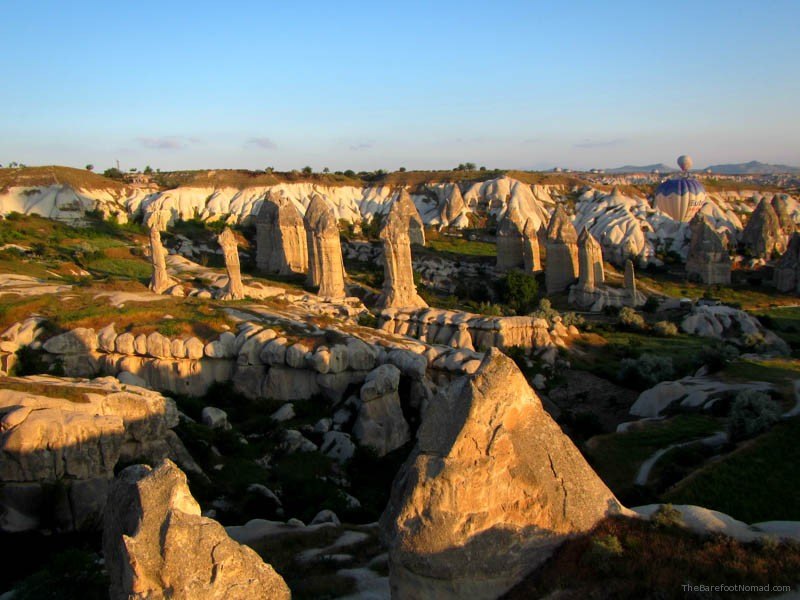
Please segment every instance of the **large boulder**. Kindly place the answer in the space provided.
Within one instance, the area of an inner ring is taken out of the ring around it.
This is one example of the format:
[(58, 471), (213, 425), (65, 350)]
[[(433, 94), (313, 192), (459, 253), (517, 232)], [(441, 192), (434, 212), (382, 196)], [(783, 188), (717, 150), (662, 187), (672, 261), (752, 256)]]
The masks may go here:
[(283, 579), (251, 549), (232, 540), (218, 522), (201, 516), (200, 507), (190, 493), (185, 476), (171, 461), (166, 460), (155, 469), (140, 464), (124, 469), (111, 487), (108, 506), (104, 520), (103, 549), (110, 580), (110, 599), (117, 600), (168, 598), (202, 600), (289, 599), (291, 593)]
[(380, 457), (402, 446), (410, 440), (410, 430), (403, 413), (398, 392), (400, 377), (400, 370), (392, 364), (385, 364), (375, 369), (368, 374), (360, 391), (361, 405), (353, 430), (353, 435), (359, 443), (373, 449)]
[(554, 549), (569, 536), (591, 529), (601, 518), (625, 510), (546, 411), (514, 362), (496, 349), (489, 350), (476, 374), (457, 380), (431, 404), (422, 419), (416, 447), (395, 480), (391, 499), (380, 521), (390, 552), (390, 581), (394, 598), (496, 598), (549, 557)]

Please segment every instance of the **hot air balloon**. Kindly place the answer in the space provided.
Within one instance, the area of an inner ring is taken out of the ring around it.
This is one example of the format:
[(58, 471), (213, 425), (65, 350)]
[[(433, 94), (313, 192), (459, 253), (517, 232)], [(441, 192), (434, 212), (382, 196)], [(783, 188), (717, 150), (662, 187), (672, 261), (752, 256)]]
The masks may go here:
[(705, 189), (697, 179), (686, 177), (678, 177), (673, 179), (669, 179), (660, 184), (656, 190), (654, 204), (655, 208), (661, 211), (677, 221), (689, 222), (702, 206), (706, 199)]
[(682, 155), (678, 157), (677, 162), (678, 165), (683, 172), (688, 172), (693, 167), (693, 162), (692, 158), (688, 155)]

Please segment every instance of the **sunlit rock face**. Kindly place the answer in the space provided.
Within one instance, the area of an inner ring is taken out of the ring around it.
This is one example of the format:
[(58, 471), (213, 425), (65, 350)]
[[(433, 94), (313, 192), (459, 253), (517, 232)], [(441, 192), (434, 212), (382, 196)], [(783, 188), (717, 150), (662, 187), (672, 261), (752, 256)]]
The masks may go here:
[(295, 204), (282, 193), (270, 192), (263, 200), (256, 219), (257, 237), (257, 266), (262, 272), (286, 275), (297, 273), (306, 273), (308, 269), (308, 260), (307, 239), (302, 217)]
[(766, 198), (762, 198), (756, 209), (752, 214), (742, 233), (742, 241), (747, 252), (755, 258), (770, 258), (773, 252), (782, 253), (786, 248), (786, 235), (782, 228), (780, 219), (770, 203)]
[(103, 548), (110, 581), (110, 599), (115, 600), (140, 600), (160, 598), (178, 598), (206, 600), (290, 599), (290, 591), (282, 578), (251, 549), (232, 540), (218, 522), (201, 516), (200, 507), (189, 491), (185, 474), (170, 461), (165, 461), (154, 469), (145, 465), (131, 466), (122, 471), (111, 487), (108, 506), (104, 519)]
[(569, 217), (561, 205), (557, 205), (549, 224), (547, 231), (547, 253), (545, 269), (545, 277), (547, 293), (551, 294), (565, 291), (570, 285), (576, 281), (578, 274), (578, 249), (577, 245), (578, 235)]
[(541, 402), (513, 361), (497, 350), (491, 349), (474, 375), (457, 380), (429, 404), (418, 433), (417, 445), (394, 482), (392, 496), (380, 523), (390, 548), (390, 579), (393, 597), (408, 599), (451, 598), (496, 598), (545, 560), (567, 536), (588, 530), (603, 517), (623, 510), (619, 503), (544, 409)]
[(319, 287), (318, 295), (324, 298), (333, 299), (342, 299), (346, 296), (344, 284), (344, 267), (337, 221), (333, 211), (326, 201), (320, 195), (314, 195), (305, 214), (304, 221), (307, 234), (307, 243), (309, 255), (309, 270), (308, 283), (313, 287)]
[(800, 292), (800, 233), (794, 233), (791, 238), (787, 250), (777, 264), (774, 271), (774, 284), (777, 289), (782, 292)]
[(688, 277), (709, 285), (720, 284), (729, 285), (731, 280), (731, 261), (723, 239), (710, 225), (703, 214), (698, 213), (693, 219), (690, 225), (691, 229), (691, 242), (686, 264), (686, 269)]
[(419, 218), (417, 212), (406, 191), (402, 189), (399, 199), (392, 205), (379, 236), (383, 245), (384, 279), (383, 291), (377, 303), (379, 308), (398, 307), (426, 307), (427, 303), (418, 295), (413, 277), (410, 234), (412, 226)]
[(217, 240), (223, 252), (226, 269), (228, 277), (228, 281), (225, 287), (222, 291), (222, 299), (229, 300), (243, 299), (245, 297), (243, 284), (241, 279), (240, 264), (238, 252), (238, 244), (233, 232), (230, 228), (226, 228), (223, 232), (217, 236)]
[(167, 253), (162, 243), (161, 239), (160, 232), (166, 229), (169, 221), (169, 214), (164, 211), (157, 210), (147, 214), (145, 218), (145, 224), (149, 230), (150, 251), (153, 273), (149, 286), (152, 291), (159, 294), (163, 293), (177, 282), (168, 275), (166, 264), (166, 257)]
[(540, 252), (538, 231), (531, 219), (527, 219), (523, 231), (523, 270), (527, 273), (537, 273), (542, 270)]

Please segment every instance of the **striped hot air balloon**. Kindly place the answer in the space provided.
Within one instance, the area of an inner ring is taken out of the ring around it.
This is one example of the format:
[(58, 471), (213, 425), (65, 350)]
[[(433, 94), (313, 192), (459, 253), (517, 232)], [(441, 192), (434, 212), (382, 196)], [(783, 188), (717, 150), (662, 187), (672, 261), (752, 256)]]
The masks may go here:
[(683, 177), (678, 177), (673, 179), (669, 179), (660, 184), (656, 190), (654, 203), (654, 207), (677, 221), (689, 222), (702, 206), (706, 199), (705, 189), (699, 181), (693, 178)]

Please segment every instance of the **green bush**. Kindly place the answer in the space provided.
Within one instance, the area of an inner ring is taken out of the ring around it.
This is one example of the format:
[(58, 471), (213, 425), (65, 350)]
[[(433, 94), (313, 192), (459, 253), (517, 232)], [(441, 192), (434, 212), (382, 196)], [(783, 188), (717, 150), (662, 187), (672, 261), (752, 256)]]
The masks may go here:
[(538, 295), (538, 283), (534, 277), (517, 270), (510, 270), (505, 277), (498, 282), (498, 290), (505, 301), (517, 314), (526, 314), (532, 311), (535, 305), (534, 303)]
[(728, 425), (729, 436), (734, 440), (741, 440), (751, 438), (767, 430), (780, 419), (780, 407), (767, 394), (754, 390), (744, 390), (737, 395), (732, 405)]
[(709, 372), (716, 372), (723, 369), (727, 365), (739, 356), (739, 352), (737, 348), (729, 344), (722, 342), (717, 343), (704, 347), (700, 353), (700, 357), (703, 363), (707, 368)]
[(684, 522), (681, 513), (671, 504), (662, 504), (651, 517), (651, 522), (658, 527), (665, 528), (682, 526)]
[(678, 335), (678, 329), (676, 325), (668, 321), (658, 321), (653, 326), (653, 330), (655, 334), (664, 337), (670, 337)]
[(644, 318), (634, 309), (630, 307), (624, 307), (619, 311), (618, 320), (618, 324), (625, 329), (641, 331), (646, 329), (646, 324)]
[(673, 378), (675, 370), (671, 357), (662, 356), (645, 353), (636, 358), (625, 358), (621, 361), (621, 365), (618, 377), (623, 383), (632, 383), (635, 387), (648, 386), (652, 386), (660, 382)]
[(543, 298), (539, 301), (537, 309), (533, 312), (531, 316), (544, 319), (550, 323), (552, 322), (554, 317), (559, 316), (558, 310), (552, 309), (552, 305), (550, 300), (546, 298)]

